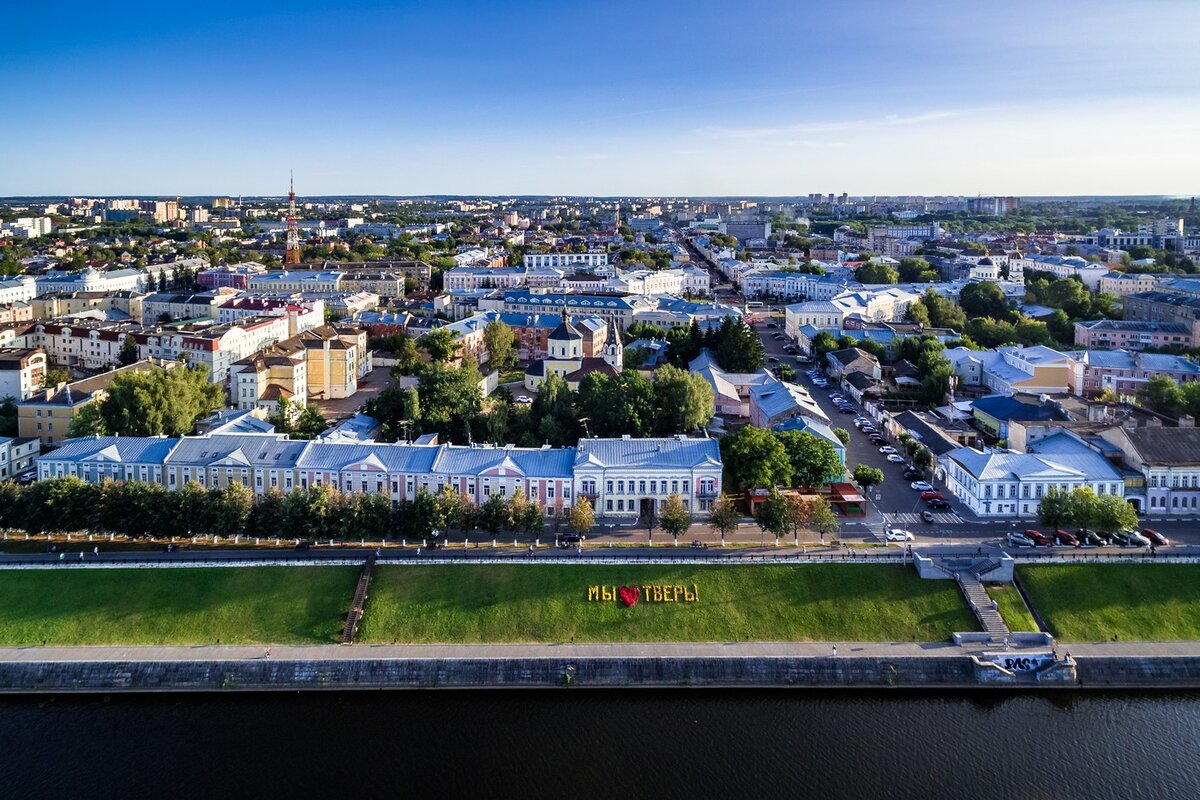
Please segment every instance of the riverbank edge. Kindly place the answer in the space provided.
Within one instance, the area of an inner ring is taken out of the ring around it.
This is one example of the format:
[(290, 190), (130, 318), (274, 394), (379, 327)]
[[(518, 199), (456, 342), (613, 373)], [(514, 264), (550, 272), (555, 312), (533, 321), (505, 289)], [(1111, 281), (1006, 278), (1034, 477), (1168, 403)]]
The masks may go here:
[(970, 654), (941, 656), (902, 657), (675, 657), (306, 659), (26, 661), (0, 662), (0, 694), (130, 693), (478, 689), (529, 689), (742, 688), (886, 690), (901, 689), (1075, 689), (1200, 689), (1200, 656), (1081, 657), (1036, 673), (1009, 673)]

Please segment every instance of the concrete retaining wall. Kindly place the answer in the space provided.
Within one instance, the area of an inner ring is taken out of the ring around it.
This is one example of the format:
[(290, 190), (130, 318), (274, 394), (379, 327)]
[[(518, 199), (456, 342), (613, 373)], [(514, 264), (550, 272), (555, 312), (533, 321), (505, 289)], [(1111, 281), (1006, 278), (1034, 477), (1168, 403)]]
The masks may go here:
[(1032, 675), (1006, 673), (967, 655), (942, 657), (872, 658), (837, 657), (779, 658), (760, 657), (700, 658), (470, 659), (407, 659), (280, 661), (261, 660), (126, 662), (0, 662), (0, 693), (267, 691), (374, 689), (567, 688), (743, 687), (960, 689), (965, 688), (1200, 688), (1200, 658), (1077, 658), (1074, 668), (1038, 679)]

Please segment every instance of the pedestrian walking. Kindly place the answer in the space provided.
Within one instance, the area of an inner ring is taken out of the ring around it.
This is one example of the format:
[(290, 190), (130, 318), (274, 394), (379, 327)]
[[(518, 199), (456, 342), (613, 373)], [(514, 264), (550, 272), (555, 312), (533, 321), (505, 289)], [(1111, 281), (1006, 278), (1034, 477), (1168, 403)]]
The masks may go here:
[(94, 555), (98, 557), (99, 552), (98, 550), (98, 546), (97, 546), (95, 547), (94, 548)]
[(832, 657), (836, 657), (838, 653), (837, 646), (833, 644), (832, 651)]
[(82, 561), (84, 560), (85, 556), (83, 551), (79, 551), (79, 560)]
[(269, 660), (271, 653), (271, 647), (266, 647), (264, 653), (264, 658), (265, 660)]

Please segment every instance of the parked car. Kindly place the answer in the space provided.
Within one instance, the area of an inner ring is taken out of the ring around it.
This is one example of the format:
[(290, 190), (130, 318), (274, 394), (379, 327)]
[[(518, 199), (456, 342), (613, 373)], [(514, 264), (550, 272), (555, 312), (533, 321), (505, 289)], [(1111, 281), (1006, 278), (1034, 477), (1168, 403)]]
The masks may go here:
[(1106, 539), (1095, 532), (1086, 530), (1080, 530), (1076, 536), (1080, 542), (1080, 546), (1091, 546), (1102, 547), (1107, 546), (1108, 543)]
[(939, 491), (932, 489), (921, 492), (921, 500), (944, 499), (944, 497)]
[(930, 511), (921, 511), (921, 517), (924, 522), (932, 524), (934, 521), (934, 514)]
[(564, 549), (579, 546), (585, 538), (576, 533), (564, 533), (557, 536), (557, 546)]
[(951, 507), (949, 502), (944, 499), (933, 499), (926, 502), (927, 507), (931, 509), (944, 510), (948, 509)]
[(1151, 540), (1133, 529), (1127, 529), (1121, 532), (1126, 536), (1130, 546), (1136, 546), (1147, 547), (1151, 545)]
[(1017, 532), (1010, 532), (1006, 538), (1008, 544), (1012, 546), (1021, 547), (1034, 547), (1035, 545), (1034, 541), (1024, 534)]
[(914, 490), (923, 492), (932, 491), (933, 489), (932, 485), (926, 481), (920, 480), (911, 483), (910, 488)]
[(903, 478), (910, 480), (917, 479), (922, 477), (922, 472), (914, 467), (910, 466), (903, 471)]
[(898, 454), (895, 453), (887, 455), (887, 461), (891, 463), (904, 463), (904, 458)]
[(847, 414), (851, 414), (855, 412), (852, 406), (849, 405), (839, 406), (840, 413)]
[(1141, 530), (1141, 535), (1148, 539), (1150, 543), (1157, 547), (1166, 546), (1170, 545), (1170, 540), (1160, 533), (1155, 530), (1146, 528)]
[(1040, 531), (1032, 529), (1028, 529), (1024, 532), (1025, 536), (1034, 542), (1036, 546), (1048, 547), (1052, 545), (1052, 540)]
[(1059, 529), (1055, 531), (1054, 538), (1054, 544), (1062, 546), (1074, 546), (1078, 547), (1080, 543), (1077, 537), (1067, 531)]
[(1125, 532), (1116, 532), (1109, 534), (1110, 542), (1121, 547), (1131, 547), (1136, 545)]
[(914, 537), (912, 533), (906, 530), (898, 528), (890, 528), (885, 530), (885, 538), (889, 541), (912, 541)]
[(896, 448), (889, 445), (886, 445), (879, 448), (879, 452), (882, 454), (893, 454), (897, 453)]
[(777, 357), (773, 356), (767, 356), (767, 361), (771, 363), (779, 363), (779, 359)]
[(692, 541), (691, 546), (690, 544), (691, 549), (708, 549), (708, 544), (697, 539)]

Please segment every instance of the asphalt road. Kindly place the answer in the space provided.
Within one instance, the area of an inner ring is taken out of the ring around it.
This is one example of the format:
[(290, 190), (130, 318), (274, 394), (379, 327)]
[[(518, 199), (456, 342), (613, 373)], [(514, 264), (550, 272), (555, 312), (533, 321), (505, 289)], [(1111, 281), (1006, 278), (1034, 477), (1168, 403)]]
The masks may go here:
[[(783, 333), (783, 327), (770, 328), (764, 318), (757, 326), (766, 354), (795, 367), (798, 382), (805, 387), (830, 419), (833, 427), (842, 427), (851, 433), (846, 450), (848, 471), (860, 463), (881, 468), (886, 478), (881, 486), (872, 488), (868, 496), (868, 514), (863, 520), (843, 519), (842, 540), (873, 542), (880, 541), (884, 528), (899, 527), (910, 531), (918, 544), (942, 544), (961, 541), (997, 544), (1008, 532), (1040, 527), (1035, 520), (1003, 520), (979, 519), (963, 506), (943, 485), (938, 485), (928, 473), (924, 478), (943, 494), (952, 507), (947, 511), (935, 511), (934, 523), (924, 523), (919, 514), (927, 508), (902, 474), (905, 464), (891, 464), (853, 423), (855, 417), (863, 414), (861, 406), (853, 402), (856, 414), (842, 414), (829, 398), (829, 391), (818, 388), (805, 373), (815, 365), (797, 363), (796, 358), (782, 351), (790, 341), (773, 339), (772, 334)], [(1176, 520), (1143, 520), (1142, 527), (1152, 527), (1179, 543), (1200, 545), (1200, 518), (1184, 518)], [(902, 451), (899, 443), (889, 440), (889, 444)]]
[[(532, 551), (525, 547), (491, 547), (487, 542), (469, 548), (457, 547), (434, 549), (390, 546), (379, 551), (385, 561), (493, 561), (497, 559), (516, 562), (552, 560), (626, 562), (642, 560), (716, 562), (819, 561), (905, 562), (905, 548), (898, 545), (886, 548), (802, 547), (712, 547), (696, 549), (687, 546), (607, 547), (591, 540), (580, 550), (572, 548), (561, 549), (546, 543)], [(280, 564), (361, 563), (375, 548), (339, 546), (303, 550), (279, 549), (178, 550), (167, 554), (162, 549), (94, 554), (89, 548), (81, 560), (76, 552), (70, 552), (62, 559), (55, 553), (0, 553), (0, 568), (40, 564), (65, 569), (105, 566), (232, 564)], [(927, 556), (997, 555), (1002, 550), (1025, 562), (1047, 559), (1088, 560), (1200, 560), (1200, 544), (1177, 544), (1150, 552), (1148, 548), (1092, 547), (1015, 548), (1004, 546), (995, 534), (989, 540), (961, 540), (950, 543), (913, 542), (913, 550)]]
[[(850, 472), (860, 463), (882, 469), (885, 477), (884, 483), (872, 489), (868, 495), (869, 512), (865, 522), (876, 528), (887, 526), (914, 528), (918, 526), (940, 530), (958, 527), (970, 516), (952, 496), (944, 493), (951, 506), (950, 510), (935, 511), (935, 521), (932, 527), (920, 520), (920, 512), (927, 509), (916, 491), (910, 488), (912, 480), (903, 478), (904, 464), (891, 463), (852, 422), (856, 416), (866, 415), (861, 406), (846, 396), (855, 409), (855, 414), (843, 414), (830, 399), (830, 393), (838, 390), (834, 383), (827, 389), (818, 388), (805, 372), (816, 364), (801, 364), (783, 351), (788, 339), (777, 340), (771, 335), (784, 332), (782, 328), (770, 328), (765, 321), (757, 325), (766, 355), (794, 366), (797, 372), (797, 382), (806, 388), (831, 421), (831, 426), (845, 428), (850, 434), (850, 440), (846, 447), (847, 468)], [(899, 443), (889, 440), (889, 444), (901, 450)]]

